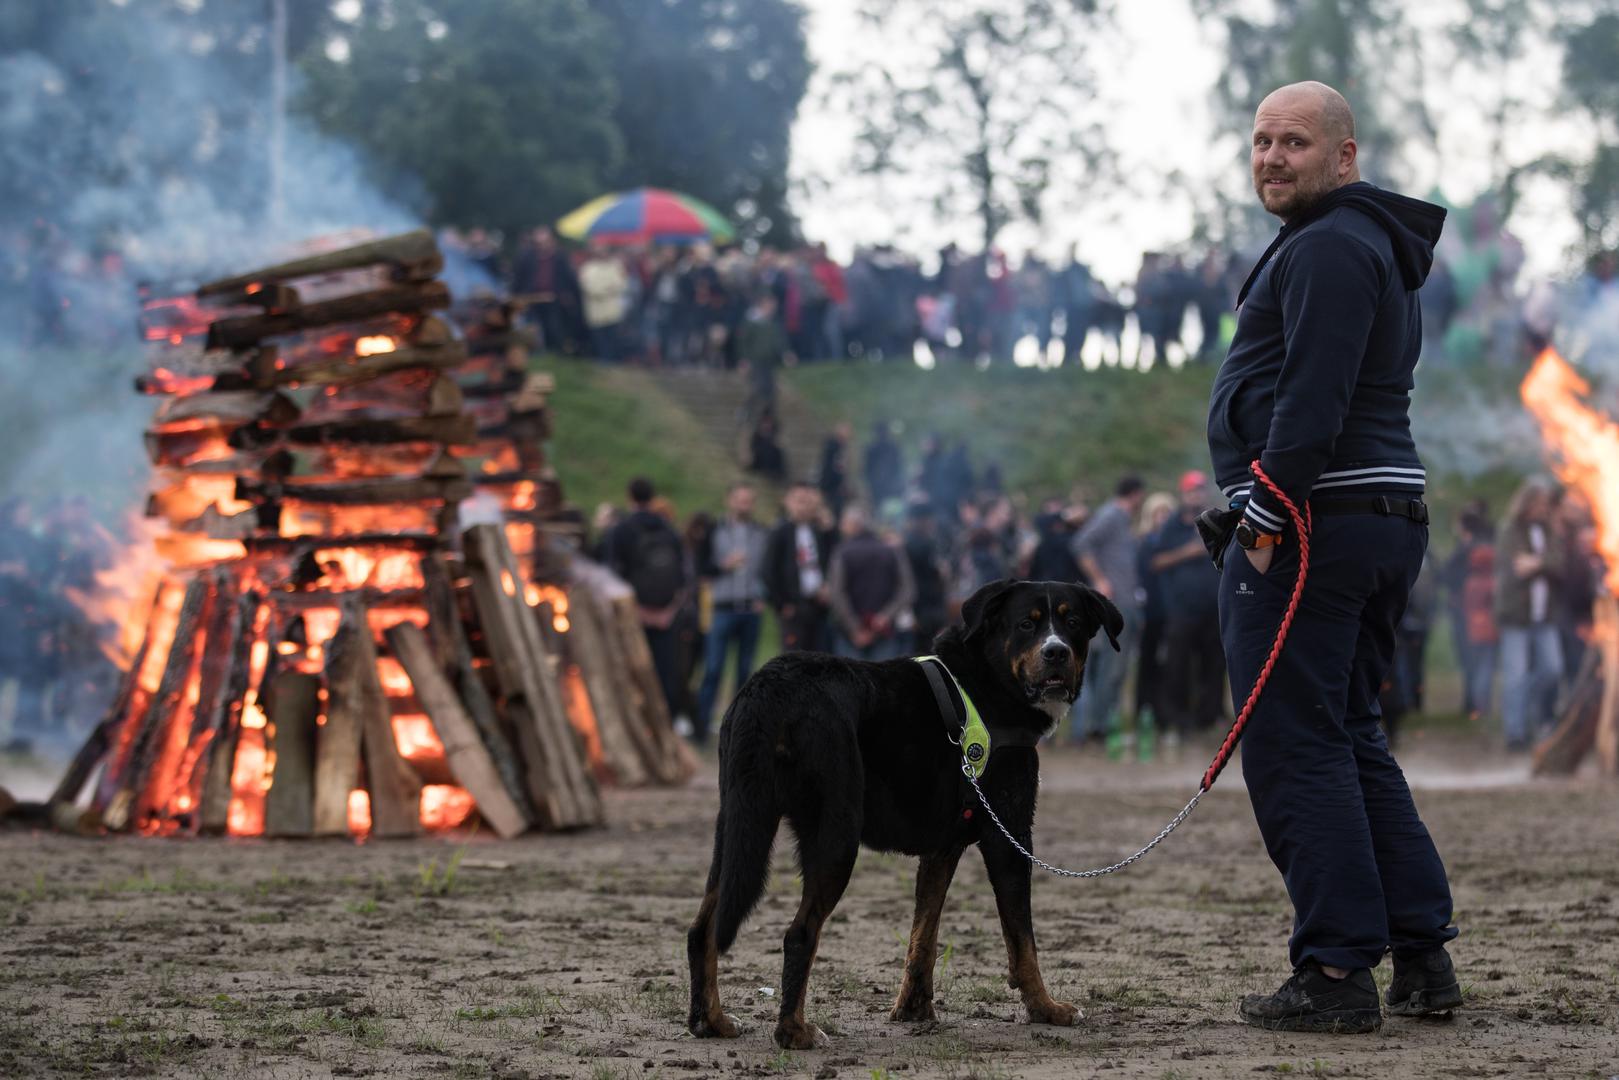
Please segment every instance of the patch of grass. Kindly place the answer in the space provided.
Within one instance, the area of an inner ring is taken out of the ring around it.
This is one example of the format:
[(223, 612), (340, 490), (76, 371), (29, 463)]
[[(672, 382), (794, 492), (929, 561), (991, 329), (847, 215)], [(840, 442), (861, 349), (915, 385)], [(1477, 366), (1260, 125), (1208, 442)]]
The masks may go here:
[(193, 872), (182, 868), (176, 868), (168, 879), (155, 878), (149, 868), (140, 874), (109, 883), (102, 887), (104, 892), (116, 894), (162, 894), (179, 895), (211, 893), (227, 887), (221, 883), (201, 878)]
[(375, 896), (358, 901), (352, 901), (345, 905), (346, 910), (354, 914), (363, 915), (372, 915), (378, 913), (380, 906)]
[(551, 1019), (563, 1012), (564, 1004), (561, 995), (554, 991), (528, 987), (519, 988), (519, 995), (515, 1000), (493, 1005), (457, 1008), (452, 1018), (458, 1021), (488, 1022), (509, 1019)]
[(466, 848), (463, 844), (454, 851), (445, 865), (441, 867), (437, 856), (419, 864), (416, 888), (416, 896), (445, 896), (454, 892), (457, 886), (458, 868), (466, 853)]
[(330, 1034), (345, 1037), (369, 1049), (380, 1049), (385, 1040), (385, 1029), (380, 1020), (361, 1011), (325, 1009), (306, 1016), (296, 1023), (297, 1030), (307, 1034)]
[(636, 371), (621, 370), (587, 362), (544, 357), (534, 367), (553, 375), (557, 384), (549, 400), (552, 419), (551, 455), (568, 500), (589, 514), (602, 501), (622, 506), (628, 480), (643, 474), (684, 513), (722, 508), (729, 475), (716, 475), (717, 470), (690, 467), (689, 451), (696, 446), (708, 451), (714, 439), (698, 422)]

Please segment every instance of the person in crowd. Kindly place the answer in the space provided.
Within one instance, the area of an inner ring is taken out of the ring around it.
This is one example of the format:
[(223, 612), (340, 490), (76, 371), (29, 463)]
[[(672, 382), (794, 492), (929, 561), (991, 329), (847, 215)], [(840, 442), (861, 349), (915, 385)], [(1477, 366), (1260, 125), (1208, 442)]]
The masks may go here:
[(903, 498), (905, 493), (905, 478), (903, 452), (893, 436), (892, 424), (886, 420), (879, 420), (874, 424), (872, 440), (865, 446), (862, 457), (862, 465), (867, 493), (872, 505), (880, 516), (884, 515), (893, 503)]
[(832, 555), (826, 584), (835, 633), (835, 650), (838, 655), (862, 660), (886, 660), (902, 656), (910, 644), (915, 586), (906, 553), (874, 532), (864, 509), (858, 503), (846, 506), (840, 520), (841, 542)]
[(773, 417), (777, 414), (777, 378), (779, 370), (789, 362), (790, 356), (786, 334), (777, 317), (777, 304), (775, 294), (765, 289), (759, 293), (736, 333), (737, 360), (748, 377), (749, 393), (744, 407), (746, 423), (755, 424), (768, 413)]
[(519, 251), (513, 267), (513, 298), (525, 302), (527, 315), (542, 335), (541, 347), (551, 352), (574, 353), (578, 351), (578, 336), (574, 330), (580, 321), (581, 296), (578, 281), (568, 257), (558, 244), (555, 235), (549, 227), (542, 226), (533, 230)]
[(48, 563), (47, 550), (34, 533), (32, 511), (25, 500), (16, 497), (0, 505), (0, 704), (8, 695), (13, 701), (9, 723), (0, 716), (0, 746), (30, 746), (46, 731), (48, 689), (46, 663), (52, 644), (47, 631), (47, 602), (43, 587)]
[(1073, 529), (1062, 498), (1052, 498), (1045, 501), (1034, 523), (1037, 536), (1036, 544), (1029, 558), (1027, 577), (1032, 580), (1078, 583), (1086, 579), (1078, 561), (1071, 549)]
[(1212, 249), (1206, 253), (1199, 267), (1195, 287), (1195, 300), (1202, 332), (1202, 338), (1196, 358), (1199, 363), (1217, 362), (1223, 352), (1222, 320), (1231, 307), (1232, 300), (1227, 287), (1226, 261), (1219, 251)]
[(849, 304), (849, 291), (843, 270), (828, 254), (824, 243), (818, 243), (811, 248), (807, 256), (810, 274), (820, 295), (824, 301), (818, 314), (808, 310), (804, 314), (805, 323), (816, 332), (818, 350), (812, 354), (812, 359), (841, 359), (846, 355), (843, 331), (843, 323)]
[(677, 634), (674, 625), (689, 591), (687, 555), (681, 536), (665, 517), (655, 511), (656, 489), (650, 480), (638, 476), (627, 485), (631, 510), (609, 535), (604, 549), (605, 563), (629, 584), (634, 591), (641, 620), (661, 686), (672, 714), (680, 713), (686, 695), (680, 669)]
[(1463, 509), (1455, 520), (1456, 546), (1439, 568), (1452, 632), (1453, 650), (1462, 673), (1463, 711), (1473, 720), (1491, 711), (1498, 633), (1495, 617), (1494, 531), (1489, 518), (1488, 507), (1480, 500)]
[(703, 676), (693, 723), (693, 739), (699, 746), (706, 745), (725, 663), (734, 643), (736, 655), (735, 686), (740, 686), (751, 674), (765, 600), (763, 577), (768, 536), (767, 531), (754, 520), (755, 492), (748, 484), (735, 484), (727, 495), (727, 515), (714, 527), (698, 557), (698, 573), (708, 584), (710, 617), (705, 646)]
[(1553, 721), (1547, 702), (1563, 671), (1563, 652), (1555, 617), (1553, 585), (1563, 570), (1564, 553), (1555, 541), (1551, 490), (1543, 481), (1531, 480), (1521, 485), (1509, 506), (1495, 549), (1496, 619), (1499, 627), (1503, 733), (1508, 749), (1523, 750)]
[(1592, 629), (1595, 603), (1606, 569), (1596, 549), (1596, 532), (1589, 508), (1578, 492), (1562, 488), (1554, 514), (1554, 541), (1561, 549), (1561, 571), (1553, 580), (1554, 610), (1564, 662), (1563, 680), (1558, 688), (1559, 693), (1568, 689), (1583, 660)]
[[(707, 550), (716, 523), (713, 515), (705, 511), (699, 511), (689, 516), (682, 535), (687, 581), (693, 584), (685, 591), (671, 627), (675, 642), (678, 698), (670, 709), (677, 735), (691, 739), (696, 732), (697, 696), (693, 688), (704, 659), (706, 637), (710, 620), (710, 603), (708, 582), (699, 575), (699, 553)], [(660, 515), (665, 517), (673, 523), (672, 515)]]
[(1124, 616), (1124, 629), (1119, 638), (1119, 652), (1106, 648), (1092, 649), (1082, 691), (1072, 707), (1071, 734), (1074, 741), (1104, 737), (1115, 730), (1121, 709), (1124, 681), (1139, 638), (1141, 622), (1136, 569), (1136, 543), (1133, 522), (1147, 494), (1141, 478), (1132, 474), (1122, 477), (1116, 485), (1113, 498), (1087, 521), (1074, 537), (1072, 550), (1093, 587), (1111, 600)]
[(785, 451), (779, 440), (777, 419), (773, 410), (766, 410), (758, 418), (750, 438), (748, 470), (772, 483), (780, 484), (786, 481), (789, 470)]
[(1391, 748), (1398, 744), (1401, 727), (1406, 713), (1421, 712), (1425, 699), (1426, 672), (1425, 653), (1438, 601), (1438, 573), (1430, 557), (1425, 556), (1405, 610), (1397, 627), (1393, 661), (1385, 678), (1379, 697), (1383, 727)]
[(1151, 538), (1149, 568), (1158, 578), (1165, 605), (1163, 689), (1159, 699), (1162, 704), (1166, 747), (1171, 748), (1188, 736), (1214, 724), (1224, 711), (1225, 668), (1218, 611), (1219, 572), (1215, 569), (1196, 527), (1198, 515), (1212, 504), (1208, 476), (1195, 470), (1184, 473), (1178, 482), (1179, 507)]
[(853, 431), (851, 424), (845, 421), (837, 424), (823, 442), (819, 473), (819, 487), (823, 500), (835, 519), (840, 519), (849, 497), (849, 471), (851, 442)]
[[(1158, 552), (1155, 539), (1168, 520), (1177, 512), (1177, 497), (1167, 492), (1154, 492), (1144, 500), (1137, 527), (1137, 573), (1140, 584), (1142, 626), (1138, 642), (1135, 705), (1140, 753), (1149, 753), (1148, 732), (1163, 730), (1167, 708), (1163, 700), (1165, 636), (1168, 612), (1161, 574), (1152, 568), (1152, 559)], [(1071, 529), (1063, 550), (1071, 560)]]
[(904, 549), (915, 588), (913, 640), (910, 647), (914, 654), (924, 654), (931, 651), (934, 638), (950, 622), (947, 564), (938, 536), (937, 517), (932, 506), (924, 500), (918, 500), (907, 507), (907, 525), (904, 537)]
[(763, 574), (766, 598), (779, 619), (783, 650), (828, 651), (826, 576), (836, 538), (821, 524), (822, 506), (818, 488), (806, 482), (796, 482), (788, 488), (784, 503), (785, 514), (768, 537)]
[(597, 359), (610, 363), (617, 363), (623, 357), (623, 325), (629, 310), (629, 277), (622, 259), (616, 253), (600, 248), (590, 253), (578, 269), (578, 281), (582, 296), (584, 322), (589, 333), (593, 352)]
[(1094, 322), (1094, 311), (1096, 283), (1088, 266), (1079, 259), (1078, 244), (1070, 247), (1068, 262), (1060, 274), (1060, 294), (1064, 317), (1063, 347), (1065, 364), (1079, 364), (1086, 337)]

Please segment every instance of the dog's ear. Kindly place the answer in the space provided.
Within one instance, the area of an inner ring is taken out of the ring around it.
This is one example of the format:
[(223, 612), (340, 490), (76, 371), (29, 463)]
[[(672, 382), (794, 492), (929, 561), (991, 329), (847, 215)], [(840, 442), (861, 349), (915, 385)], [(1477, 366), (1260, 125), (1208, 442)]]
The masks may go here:
[(1100, 628), (1105, 632), (1110, 643), (1116, 652), (1120, 650), (1118, 636), (1124, 630), (1124, 620), (1121, 612), (1108, 598), (1099, 592), (1086, 586), (1074, 586), (1080, 594), (1085, 607)]
[(983, 631), (994, 614), (1005, 600), (1016, 582), (1006, 579), (1001, 579), (986, 584), (973, 593), (963, 604), (962, 617), (965, 629), (962, 641), (973, 641)]

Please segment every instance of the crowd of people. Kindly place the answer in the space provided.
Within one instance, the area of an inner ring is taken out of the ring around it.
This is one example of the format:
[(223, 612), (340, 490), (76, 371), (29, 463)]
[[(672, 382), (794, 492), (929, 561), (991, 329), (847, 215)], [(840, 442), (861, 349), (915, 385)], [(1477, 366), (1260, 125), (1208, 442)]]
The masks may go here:
[[(1183, 472), (1171, 491), (1152, 491), (1136, 476), (1122, 476), (1104, 499), (1080, 489), (1037, 502), (1004, 491), (994, 465), (974, 468), (965, 442), (930, 438), (912, 464), (884, 424), (859, 451), (859, 481), (846, 468), (857, 458), (846, 424), (828, 436), (821, 481), (791, 483), (773, 520), (748, 482), (730, 488), (722, 513), (695, 512), (683, 521), (646, 479), (630, 484), (628, 508), (604, 505), (596, 512), (593, 551), (634, 588), (670, 710), (694, 741), (705, 745), (718, 724), (727, 670), (734, 689), (754, 670), (767, 611), (779, 623), (781, 646), (873, 660), (923, 654), (976, 588), (1004, 576), (1085, 583), (1109, 596), (1126, 616), (1120, 651), (1092, 648), (1083, 692), (1058, 740), (1105, 743), (1116, 754), (1172, 747), (1228, 722), (1231, 708), (1219, 631), (1217, 573), (1196, 530), (1196, 515), (1221, 500), (1204, 472)], [(1399, 649), (1381, 701), (1386, 726), (1395, 737), (1405, 714), (1423, 709), (1430, 631), (1446, 619), (1463, 686), (1462, 707), (1473, 721), (1499, 715), (1505, 747), (1522, 751), (1550, 729), (1589, 639), (1593, 606), (1604, 574), (1589, 510), (1575, 494), (1534, 479), (1517, 494), (1498, 525), (1481, 502), (1470, 505), (1457, 517), (1453, 550), (1431, 554), (1400, 629)]]

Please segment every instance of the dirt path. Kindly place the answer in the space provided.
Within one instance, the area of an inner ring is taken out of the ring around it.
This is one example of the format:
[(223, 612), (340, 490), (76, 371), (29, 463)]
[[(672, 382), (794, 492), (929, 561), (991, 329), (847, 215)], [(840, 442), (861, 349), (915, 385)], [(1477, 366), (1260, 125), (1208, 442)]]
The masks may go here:
[[(1619, 786), (1590, 781), (1526, 786), (1511, 761), (1459, 759), (1452, 746), (1434, 745), (1407, 754), (1422, 808), (1452, 871), (1463, 935), (1454, 948), (1470, 1007), (1448, 1025), (1390, 1021), (1378, 1035), (1354, 1038), (1264, 1034), (1233, 1022), (1233, 1001), (1283, 978), (1289, 917), (1279, 880), (1261, 850), (1238, 776), (1229, 775), (1186, 827), (1138, 869), (1099, 883), (1036, 882), (1035, 912), (1048, 984), (1087, 1013), (1075, 1029), (1030, 1028), (1003, 981), (1005, 956), (981, 864), (965, 859), (941, 924), (940, 1022), (917, 1028), (888, 1021), (910, 916), (911, 860), (865, 854), (823, 940), (808, 1011), (835, 1039), (829, 1051), (780, 1054), (770, 1042), (781, 935), (795, 902), (793, 870), (783, 850), (767, 899), (721, 966), (722, 994), (746, 1027), (736, 1042), (699, 1042), (686, 1037), (683, 935), (702, 883), (716, 797), (711, 768), (688, 791), (615, 793), (607, 831), (500, 843), (479, 837), (392, 844), (89, 840), (0, 832), (0, 1076), (87, 1074), (184, 1076), (657, 1077), (752, 1075), (871, 1077), (1221, 1077), (1276, 1073), (1375, 1077), (1486, 1076), (1615, 1077), (1619, 1066)], [(1047, 753), (1038, 841), (1044, 855), (1075, 865), (1109, 860), (1151, 835), (1188, 792), (1201, 763), (1127, 768), (1070, 753)]]

